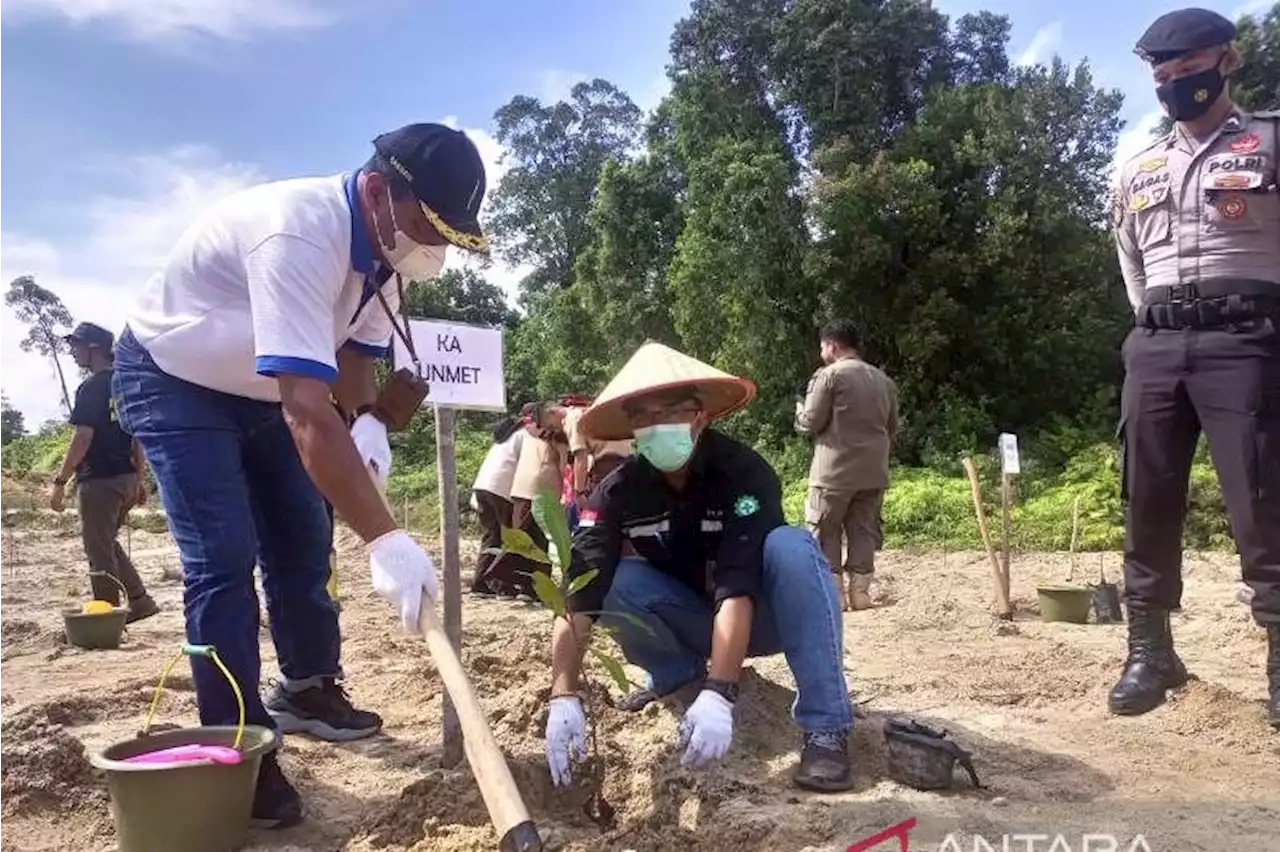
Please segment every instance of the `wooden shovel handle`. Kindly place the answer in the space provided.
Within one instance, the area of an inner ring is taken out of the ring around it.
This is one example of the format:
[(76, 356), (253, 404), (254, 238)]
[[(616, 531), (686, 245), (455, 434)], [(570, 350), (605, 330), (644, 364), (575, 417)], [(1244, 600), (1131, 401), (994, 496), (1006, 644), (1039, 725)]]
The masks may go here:
[[(424, 638), (444, 684), (457, 710), (464, 741), (464, 750), (491, 819), (501, 839), (500, 849), (504, 852), (537, 852), (542, 849), (541, 839), (531, 819), (499, 746), (489, 726), (484, 712), (470, 684), (457, 653), (448, 638), (436, 613), (434, 602), (423, 592), (419, 612), (418, 627)], [(370, 474), (389, 512), (390, 507), (375, 475), (371, 469)]]

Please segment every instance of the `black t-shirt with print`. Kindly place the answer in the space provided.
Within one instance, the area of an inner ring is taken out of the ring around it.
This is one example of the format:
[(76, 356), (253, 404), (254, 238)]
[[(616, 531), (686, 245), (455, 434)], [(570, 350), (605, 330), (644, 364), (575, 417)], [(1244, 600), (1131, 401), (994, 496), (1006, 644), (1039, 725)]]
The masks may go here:
[(74, 425), (91, 427), (94, 431), (88, 451), (76, 470), (77, 480), (111, 477), (135, 472), (132, 454), (132, 440), (121, 428), (116, 417), (114, 402), (111, 395), (111, 370), (107, 369), (94, 374), (77, 388), (70, 422)]

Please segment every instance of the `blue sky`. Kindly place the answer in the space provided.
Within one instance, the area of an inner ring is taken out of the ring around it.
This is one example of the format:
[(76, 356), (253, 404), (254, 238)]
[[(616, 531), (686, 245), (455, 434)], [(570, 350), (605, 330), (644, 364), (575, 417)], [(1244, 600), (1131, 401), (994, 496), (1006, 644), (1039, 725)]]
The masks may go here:
[[(0, 284), (28, 272), (61, 295), (74, 315), (119, 330), (131, 300), (190, 218), (213, 198), (257, 181), (337, 172), (363, 163), (374, 134), (412, 121), (445, 120), (470, 132), (489, 163), (491, 189), (500, 173), (500, 148), (491, 136), (493, 111), (519, 92), (555, 99), (582, 77), (602, 76), (625, 88), (644, 108), (652, 108), (666, 91), (664, 69), (672, 25), (687, 12), (688, 0), (563, 0), (537, 3), (485, 0), (5, 0), (0, 61), (5, 130), (0, 169), (4, 179), (0, 205)], [(1126, 91), (1129, 126), (1121, 150), (1132, 150), (1159, 116), (1145, 69), (1130, 50), (1149, 21), (1180, 3), (1086, 0), (1069, 3), (953, 0), (934, 4), (952, 17), (982, 8), (1009, 15), (1013, 23), (1012, 54), (1022, 62), (1090, 58), (1099, 83)], [(51, 365), (16, 348), (24, 330), (6, 308), (3, 318), (3, 389), (32, 427), (59, 413)], [(1259, 0), (1202, 4), (1229, 15), (1268, 4)], [(518, 271), (498, 267), (491, 277), (508, 288), (518, 279)]]

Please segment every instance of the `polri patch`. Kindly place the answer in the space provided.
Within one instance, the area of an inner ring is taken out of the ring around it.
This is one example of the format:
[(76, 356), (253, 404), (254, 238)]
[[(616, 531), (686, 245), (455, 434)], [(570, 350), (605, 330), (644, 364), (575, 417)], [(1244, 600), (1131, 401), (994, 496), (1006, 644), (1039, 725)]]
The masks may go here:
[(759, 510), (760, 506), (758, 499), (751, 495), (742, 495), (736, 501), (734, 507), (735, 514), (739, 517), (747, 517), (753, 515)]

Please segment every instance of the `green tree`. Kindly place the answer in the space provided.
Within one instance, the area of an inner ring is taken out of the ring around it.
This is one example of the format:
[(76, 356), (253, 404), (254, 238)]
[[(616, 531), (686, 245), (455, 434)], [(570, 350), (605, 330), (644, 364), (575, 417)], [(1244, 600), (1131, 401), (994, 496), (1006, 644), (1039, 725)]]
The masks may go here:
[(1233, 82), (1233, 96), (1237, 103), (1248, 110), (1280, 110), (1280, 2), (1272, 5), (1265, 15), (1243, 16), (1237, 23), (1237, 44), (1241, 54), (1242, 64)]
[[(1099, 426), (1110, 418), (1119, 344), (1130, 317), (1124, 307), (1104, 222), (1106, 174), (1118, 130), (1119, 93), (1096, 90), (1085, 65), (1071, 71), (1057, 60), (1051, 66), (1020, 70), (1012, 85), (993, 83), (936, 89), (917, 121), (907, 128), (900, 143), (864, 165), (834, 146), (823, 152), (815, 213), (822, 236), (809, 266), (827, 312), (851, 315), (863, 326), (869, 354), (899, 380), (909, 421), (902, 450), (913, 461), (989, 444), (999, 429), (1027, 430), (1046, 426), (1055, 413), (1086, 417)], [(843, 167), (826, 172), (825, 156)]]
[(500, 287), (489, 282), (478, 271), (468, 268), (446, 270), (431, 282), (414, 282), (405, 292), (405, 312), (412, 317), (447, 320), (478, 325), (497, 326), (509, 326), (515, 323), (517, 316), (508, 304), (506, 295)]
[(25, 433), (24, 415), (21, 411), (13, 407), (6, 396), (0, 395), (0, 445), (6, 445), (17, 438), (22, 437)]
[(71, 402), (59, 355), (69, 351), (63, 337), (70, 329), (73, 324), (72, 316), (56, 294), (38, 285), (32, 276), (21, 276), (11, 282), (5, 297), (5, 304), (12, 308), (18, 319), (29, 326), (26, 336), (20, 341), (19, 346), (23, 351), (36, 352), (51, 358), (59, 379), (63, 403), (67, 412), (71, 412)]
[(546, 290), (573, 284), (575, 260), (588, 239), (587, 217), (597, 181), (606, 161), (625, 159), (640, 131), (641, 113), (628, 96), (606, 80), (596, 79), (573, 86), (569, 100), (546, 106), (535, 98), (519, 94), (495, 113), (497, 139), (513, 162), (494, 192), (488, 226), (497, 249), (507, 263), (534, 267), (521, 286), (526, 299), (535, 298)]

